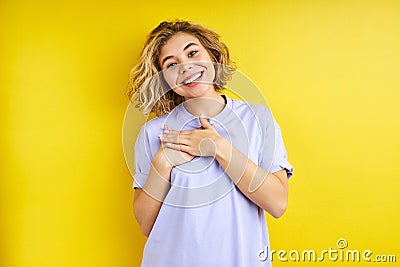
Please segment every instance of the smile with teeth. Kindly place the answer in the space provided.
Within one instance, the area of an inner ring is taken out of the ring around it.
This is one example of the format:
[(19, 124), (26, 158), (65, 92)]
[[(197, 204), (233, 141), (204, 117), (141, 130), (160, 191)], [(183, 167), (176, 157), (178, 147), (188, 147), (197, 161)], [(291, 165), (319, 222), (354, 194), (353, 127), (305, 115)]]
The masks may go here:
[(186, 80), (181, 83), (185, 85), (186, 85), (191, 83), (195, 81), (201, 77), (203, 72), (200, 72), (196, 74), (189, 79)]

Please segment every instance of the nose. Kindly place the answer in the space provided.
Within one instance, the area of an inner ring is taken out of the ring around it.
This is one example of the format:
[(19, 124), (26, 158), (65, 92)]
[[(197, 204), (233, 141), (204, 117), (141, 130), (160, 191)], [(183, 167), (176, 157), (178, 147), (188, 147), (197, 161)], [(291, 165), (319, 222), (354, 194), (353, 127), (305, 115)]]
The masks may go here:
[(180, 64), (180, 73), (182, 74), (186, 72), (191, 70), (193, 68), (193, 64), (189, 62), (184, 62)]

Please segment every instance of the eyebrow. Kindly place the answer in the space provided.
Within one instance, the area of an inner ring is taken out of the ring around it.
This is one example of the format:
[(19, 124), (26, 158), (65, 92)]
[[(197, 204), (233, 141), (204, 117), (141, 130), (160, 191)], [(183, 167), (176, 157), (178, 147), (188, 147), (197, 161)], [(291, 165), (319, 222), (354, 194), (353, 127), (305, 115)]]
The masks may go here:
[[(198, 44), (192, 42), (188, 44), (184, 47), (183, 51), (187, 50), (187, 49), (193, 45), (197, 45)], [(162, 61), (161, 66), (163, 66), (165, 62), (169, 59), (173, 57), (174, 56), (169, 56), (165, 57)]]

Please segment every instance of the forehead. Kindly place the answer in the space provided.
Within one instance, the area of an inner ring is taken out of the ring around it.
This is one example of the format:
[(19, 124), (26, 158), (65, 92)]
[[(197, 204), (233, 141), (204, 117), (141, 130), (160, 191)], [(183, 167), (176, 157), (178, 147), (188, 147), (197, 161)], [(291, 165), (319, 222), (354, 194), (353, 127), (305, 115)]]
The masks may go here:
[(185, 46), (189, 43), (195, 43), (199, 45), (200, 45), (200, 43), (198, 39), (193, 35), (189, 33), (182, 32), (178, 32), (171, 37), (161, 48), (160, 53), (160, 59), (164, 58), (163, 57), (172, 55), (177, 54), (182, 52)]

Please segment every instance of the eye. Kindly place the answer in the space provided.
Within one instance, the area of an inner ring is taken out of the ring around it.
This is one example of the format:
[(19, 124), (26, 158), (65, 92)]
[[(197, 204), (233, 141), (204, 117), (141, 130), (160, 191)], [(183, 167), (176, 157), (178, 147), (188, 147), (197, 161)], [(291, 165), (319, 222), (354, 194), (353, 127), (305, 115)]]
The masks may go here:
[(194, 50), (195, 51), (191, 51), (188, 55), (188, 57), (191, 57), (195, 55), (198, 51)]
[(177, 63), (169, 63), (171, 64), (167, 65), (167, 69), (168, 68), (175, 66), (176, 66)]

